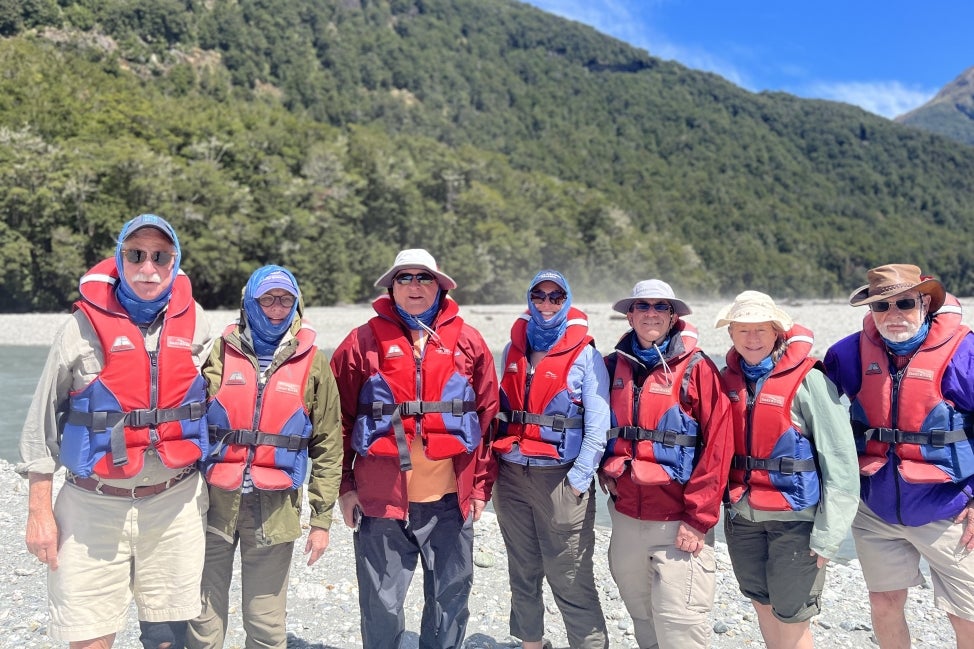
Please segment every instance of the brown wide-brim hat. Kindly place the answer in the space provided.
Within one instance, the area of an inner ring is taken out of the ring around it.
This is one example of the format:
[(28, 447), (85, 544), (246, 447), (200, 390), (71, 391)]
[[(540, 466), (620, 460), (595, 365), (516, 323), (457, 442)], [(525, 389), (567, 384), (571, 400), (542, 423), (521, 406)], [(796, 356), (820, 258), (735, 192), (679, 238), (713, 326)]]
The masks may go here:
[(929, 313), (935, 313), (944, 303), (946, 292), (941, 282), (935, 278), (922, 276), (918, 266), (907, 264), (890, 264), (870, 269), (867, 273), (868, 284), (856, 289), (848, 299), (851, 306), (860, 306), (890, 298), (910, 290), (916, 290), (922, 294), (931, 295)]

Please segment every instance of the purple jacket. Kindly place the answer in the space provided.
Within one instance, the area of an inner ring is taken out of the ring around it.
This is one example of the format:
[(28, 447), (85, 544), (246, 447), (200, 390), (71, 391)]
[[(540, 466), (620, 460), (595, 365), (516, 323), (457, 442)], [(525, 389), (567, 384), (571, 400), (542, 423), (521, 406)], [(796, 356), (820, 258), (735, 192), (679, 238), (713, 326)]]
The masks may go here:
[[(861, 500), (878, 516), (888, 523), (918, 526), (931, 522), (955, 517), (974, 496), (974, 477), (958, 483), (932, 484), (915, 484), (904, 481), (897, 473), (895, 457), (872, 476), (861, 476)], [(968, 334), (958, 347), (945, 372), (942, 381), (942, 391), (945, 399), (950, 400), (959, 412), (974, 412), (974, 335)], [(828, 377), (834, 382), (840, 393), (852, 399), (858, 394), (861, 385), (859, 345), (860, 331), (842, 339), (830, 347), (824, 360)], [(910, 396), (899, 394), (900, 400)]]

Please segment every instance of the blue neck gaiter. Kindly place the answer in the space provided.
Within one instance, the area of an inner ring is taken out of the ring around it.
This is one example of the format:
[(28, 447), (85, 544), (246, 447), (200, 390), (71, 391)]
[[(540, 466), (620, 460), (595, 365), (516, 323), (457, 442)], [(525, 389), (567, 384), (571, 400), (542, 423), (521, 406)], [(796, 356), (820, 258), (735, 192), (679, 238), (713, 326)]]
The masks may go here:
[(397, 303), (394, 307), (402, 320), (410, 330), (420, 330), (424, 329), (423, 324), (428, 328), (432, 328), (433, 323), (440, 308), (442, 292), (439, 292), (436, 297), (432, 305), (425, 311), (417, 315), (413, 315), (404, 310)]
[(742, 357), (740, 361), (741, 370), (749, 382), (756, 382), (769, 374), (775, 366), (770, 354), (757, 364), (753, 365), (747, 362)]
[[(300, 300), (295, 301), (287, 317), (278, 325), (273, 325), (257, 302), (257, 290), (265, 278), (272, 273), (283, 273), (290, 281), (293, 287), (293, 295), (299, 297), (296, 279), (291, 272), (281, 266), (269, 265), (257, 269), (251, 276), (244, 290), (243, 303), (243, 311), (254, 349), (259, 358), (265, 360), (272, 358), (281, 340), (292, 324)], [(285, 290), (292, 291), (291, 287)]]
[[(536, 275), (526, 294), (528, 308), (531, 318), (528, 322), (526, 333), (530, 349), (536, 351), (549, 351), (564, 334), (567, 327), (567, 320), (572, 301), (572, 294), (566, 279), (558, 271), (544, 270)], [(541, 313), (530, 299), (530, 292), (543, 281), (552, 281), (562, 288), (567, 296), (560, 309), (551, 319), (545, 320)]]
[(915, 352), (923, 342), (929, 333), (930, 325), (930, 321), (926, 318), (916, 334), (908, 340), (900, 342), (895, 342), (883, 339), (888, 349), (896, 355), (901, 356), (909, 355)]
[[(172, 285), (179, 272), (181, 257), (181, 249), (175, 232), (171, 225), (161, 217), (151, 214), (143, 214), (130, 220), (123, 227), (116, 244), (115, 261), (119, 276), (115, 291), (116, 298), (136, 325), (149, 325), (169, 302), (172, 291)], [(125, 239), (137, 230), (147, 226), (150, 226), (162, 231), (172, 240), (175, 251), (175, 259), (167, 288), (154, 300), (146, 300), (137, 296), (125, 278), (123, 252)]]
[(659, 364), (662, 359), (662, 354), (665, 354), (668, 349), (670, 342), (670, 337), (666, 338), (660, 343), (648, 348), (642, 348), (636, 334), (633, 330), (630, 334), (631, 338), (631, 345), (635, 356), (648, 368), (652, 368)]

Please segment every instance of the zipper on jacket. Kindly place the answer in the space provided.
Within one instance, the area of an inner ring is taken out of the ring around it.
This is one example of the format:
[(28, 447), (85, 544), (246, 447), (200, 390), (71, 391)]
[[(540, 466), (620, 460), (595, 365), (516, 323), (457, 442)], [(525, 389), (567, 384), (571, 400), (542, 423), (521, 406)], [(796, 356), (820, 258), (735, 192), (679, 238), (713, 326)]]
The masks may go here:
[[(150, 397), (149, 410), (155, 410), (158, 406), (158, 350), (149, 352), (150, 370)], [(155, 446), (159, 443), (160, 439), (158, 433), (157, 426), (153, 424), (149, 426), (149, 438), (151, 443)]]
[[(895, 508), (898, 521), (902, 526), (903, 522), (901, 508), (900, 479), (901, 480), (899, 469), (901, 462), (896, 450), (896, 444), (894, 442), (889, 444), (887, 451), (889, 457), (889, 461), (893, 463), (893, 474), (895, 489)], [(898, 426), (898, 404), (900, 383), (909, 364), (908, 362), (904, 367), (891, 376), (891, 415), (890, 422), (891, 428), (895, 431)]]
[[(754, 409), (756, 401), (757, 391), (745, 380), (747, 392), (746, 403), (746, 412), (744, 441), (745, 445), (745, 457), (751, 457), (752, 453), (753, 439), (753, 425)], [(743, 480), (745, 492), (749, 491), (749, 483), (752, 471), (745, 467)]]

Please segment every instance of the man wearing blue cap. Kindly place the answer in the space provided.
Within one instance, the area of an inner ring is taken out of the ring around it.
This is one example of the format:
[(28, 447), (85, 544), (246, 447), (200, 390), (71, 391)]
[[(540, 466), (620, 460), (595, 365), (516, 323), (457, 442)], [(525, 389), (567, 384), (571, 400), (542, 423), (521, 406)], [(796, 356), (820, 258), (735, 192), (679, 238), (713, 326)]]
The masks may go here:
[[(199, 587), (204, 555), (207, 496), (195, 464), (207, 453), (204, 382), (198, 370), (209, 341), (209, 327), (201, 307), (193, 300), (190, 282), (180, 270), (181, 250), (173, 227), (157, 215), (143, 214), (123, 225), (113, 257), (98, 263), (80, 279), (81, 298), (55, 338), (22, 432), (18, 472), (30, 479), (26, 541), (29, 551), (48, 567), (50, 637), (69, 642), (71, 649), (111, 648), (134, 597), (137, 605), (143, 646), (147, 649), (182, 649), (187, 620), (200, 612)], [(61, 465), (67, 469), (65, 484), (52, 508), (53, 474)]]

